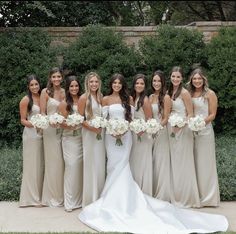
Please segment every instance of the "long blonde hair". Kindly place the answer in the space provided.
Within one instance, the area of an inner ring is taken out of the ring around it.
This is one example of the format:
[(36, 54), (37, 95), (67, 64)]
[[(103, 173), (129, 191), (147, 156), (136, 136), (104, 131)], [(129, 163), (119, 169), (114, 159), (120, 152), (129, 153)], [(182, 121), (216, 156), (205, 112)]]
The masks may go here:
[(96, 98), (98, 103), (101, 104), (102, 95), (101, 90), (101, 80), (100, 76), (96, 73), (95, 72), (91, 72), (86, 75), (84, 85), (86, 97), (87, 97), (86, 104), (85, 108), (87, 116), (86, 117), (88, 120), (92, 118), (93, 116), (92, 106), (91, 93), (89, 86), (89, 82), (92, 77), (96, 77), (98, 79), (99, 83), (99, 87), (97, 91), (96, 92)]
[(193, 70), (189, 78), (189, 80), (187, 84), (188, 91), (189, 91), (192, 97), (195, 91), (195, 88), (193, 84), (192, 83), (193, 77), (197, 74), (201, 75), (200, 76), (203, 80), (203, 86), (202, 93), (201, 97), (202, 95), (204, 98), (209, 89), (208, 82), (208, 81), (201, 68), (197, 68)]

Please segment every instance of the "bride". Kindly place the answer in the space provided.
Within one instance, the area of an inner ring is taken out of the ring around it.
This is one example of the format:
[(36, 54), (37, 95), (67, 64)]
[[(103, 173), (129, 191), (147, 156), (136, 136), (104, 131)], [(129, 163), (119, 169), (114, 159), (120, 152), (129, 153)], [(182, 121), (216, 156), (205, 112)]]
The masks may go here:
[[(79, 215), (79, 219), (88, 226), (98, 231), (109, 232), (120, 232), (158, 234), (192, 233), (193, 232), (206, 233), (220, 231), (226, 231), (228, 227), (227, 219), (224, 216), (204, 213), (185, 209), (181, 209), (167, 202), (156, 199), (144, 194), (134, 180), (132, 176), (129, 163), (129, 159), (132, 142), (132, 137), (129, 130), (121, 138), (123, 145), (119, 146), (115, 145), (116, 139), (114, 136), (106, 134), (105, 141), (107, 156), (107, 176), (104, 188), (100, 198), (98, 200), (84, 208)], [(125, 119), (131, 122), (133, 109), (133, 99), (128, 95), (127, 86), (124, 77), (120, 74), (114, 74), (110, 82), (110, 95), (103, 98), (103, 113), (106, 118), (116, 118)]]

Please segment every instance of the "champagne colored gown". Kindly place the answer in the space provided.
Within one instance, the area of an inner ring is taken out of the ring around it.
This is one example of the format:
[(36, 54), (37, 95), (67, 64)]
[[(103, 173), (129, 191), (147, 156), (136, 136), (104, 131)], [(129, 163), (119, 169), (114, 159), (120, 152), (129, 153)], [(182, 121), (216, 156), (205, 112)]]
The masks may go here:
[[(153, 197), (162, 200), (166, 201), (170, 201), (170, 151), (168, 135), (167, 127), (165, 125), (164, 128), (160, 130), (157, 136), (154, 140), (153, 147), (153, 154), (152, 152), (153, 158)], [(152, 104), (153, 117), (159, 121), (157, 122), (161, 122), (161, 117), (159, 113), (159, 111), (158, 104)]]
[[(63, 205), (63, 200), (64, 194), (63, 190), (64, 182), (64, 163), (62, 151), (61, 138), (61, 132), (57, 134), (57, 129), (50, 126), (43, 131), (44, 154), (45, 160), (45, 168), (42, 199), (42, 204), (46, 206), (55, 207)], [(49, 97), (47, 104), (47, 115), (52, 115), (58, 111), (58, 107), (60, 103), (59, 101), (53, 98)]]
[[(65, 164), (64, 181), (64, 204), (65, 210), (70, 211), (77, 208), (81, 207), (82, 203), (83, 176), (83, 156), (82, 141), (81, 126), (76, 130), (63, 129), (62, 140), (62, 144), (63, 156)], [(74, 105), (73, 108), (74, 113), (77, 112), (77, 105)]]
[[(198, 186), (200, 197), (201, 206), (219, 206), (220, 200), (220, 195), (219, 190), (217, 170), (216, 165), (215, 146), (215, 142), (214, 131), (211, 123), (206, 125), (206, 128), (198, 132), (198, 134), (194, 133), (194, 147), (195, 165), (197, 177)], [(202, 115), (205, 119), (208, 115), (208, 100), (202, 96), (197, 98), (192, 98), (193, 103), (194, 107), (194, 115)]]
[[(141, 142), (138, 138), (136, 134), (132, 132), (132, 143), (133, 141), (130, 157), (130, 165), (132, 174), (134, 179), (137, 183), (143, 192), (151, 196), (152, 196), (152, 175), (153, 177), (152, 170), (152, 144), (153, 142), (152, 137), (148, 137), (147, 133), (142, 134), (141, 138)], [(136, 108), (135, 106), (134, 118), (139, 119), (144, 119), (145, 121), (145, 115), (142, 107), (141, 106), (137, 112)]]
[[(172, 203), (180, 207), (200, 207), (200, 202), (196, 176), (193, 151), (193, 134), (186, 124), (186, 125), (177, 132), (173, 138), (169, 135), (171, 158), (171, 203)], [(182, 98), (178, 97), (176, 100), (172, 100), (172, 109), (171, 114), (176, 113), (186, 119), (186, 109)], [(171, 133), (171, 128), (168, 123), (169, 130), (168, 128), (169, 133)]]
[[(95, 201), (99, 198), (105, 183), (105, 153), (104, 136), (104, 132), (102, 132), (102, 140), (96, 140), (96, 133), (92, 132), (83, 127), (82, 130), (83, 152), (83, 192), (82, 205), (83, 207)], [(96, 100), (91, 96), (93, 116), (102, 116), (102, 108), (100, 104), (98, 104)], [(85, 113), (85, 117), (87, 117), (87, 113)]]
[[(228, 227), (227, 219), (221, 215), (216, 215), (199, 212), (185, 209), (181, 209), (167, 202), (159, 200), (144, 194), (134, 180), (130, 169), (129, 158), (132, 145), (132, 136), (130, 130), (120, 138), (124, 144), (120, 146), (115, 145), (116, 139), (110, 135), (106, 134), (105, 138), (105, 142), (107, 153), (107, 175), (105, 185), (100, 198), (83, 209), (79, 215), (79, 219), (90, 227), (98, 231), (107, 232), (121, 232), (149, 234), (171, 234), (199, 232), (204, 233), (208, 232), (225, 231)], [(103, 107), (104, 112), (108, 112), (110, 118), (124, 118), (124, 109), (121, 104), (111, 104), (113, 105)]]
[[(19, 202), (20, 206), (35, 206), (41, 204), (42, 190), (43, 182), (44, 164), (43, 151), (43, 146), (42, 135), (39, 134), (35, 128), (31, 128), (25, 127), (23, 133), (23, 172), (21, 188), (20, 195), (20, 200)], [(38, 105), (33, 104), (31, 113), (27, 116), (29, 121), (33, 115), (40, 113), (40, 109)]]

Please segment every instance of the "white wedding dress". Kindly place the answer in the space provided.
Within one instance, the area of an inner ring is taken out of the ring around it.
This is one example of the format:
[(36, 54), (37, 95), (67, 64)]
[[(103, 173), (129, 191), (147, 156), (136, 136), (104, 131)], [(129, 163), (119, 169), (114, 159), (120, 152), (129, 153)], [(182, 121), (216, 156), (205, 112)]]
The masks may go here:
[[(100, 198), (96, 201), (84, 208), (79, 215), (79, 219), (88, 226), (98, 231), (109, 232), (121, 232), (155, 234), (163, 234), (192, 233), (192, 232), (207, 233), (219, 231), (226, 231), (228, 227), (227, 219), (224, 216), (204, 213), (185, 209), (181, 209), (167, 202), (156, 199), (144, 194), (134, 180), (132, 176), (129, 163), (129, 159), (132, 142), (132, 137), (129, 131), (121, 138), (124, 145), (120, 146), (115, 145), (116, 139), (109, 135), (105, 135), (105, 142), (107, 154), (107, 176), (104, 188)], [(124, 118), (124, 109), (121, 104), (111, 104), (113, 105), (103, 107), (104, 112), (108, 113), (109, 118)]]

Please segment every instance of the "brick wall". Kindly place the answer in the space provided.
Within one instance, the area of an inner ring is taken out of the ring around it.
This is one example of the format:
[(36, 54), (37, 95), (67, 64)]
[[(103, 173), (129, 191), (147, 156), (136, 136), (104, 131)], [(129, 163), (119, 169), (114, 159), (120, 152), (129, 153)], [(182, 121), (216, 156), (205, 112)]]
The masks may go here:
[[(51, 35), (53, 39), (52, 44), (55, 45), (62, 45), (67, 46), (77, 38), (81, 33), (83, 28), (79, 27), (45, 27), (41, 29), (46, 31)], [(139, 26), (135, 27), (131, 26), (125, 27), (107, 27), (112, 28), (117, 32), (119, 32), (123, 34), (125, 42), (129, 45), (135, 45), (137, 48), (139, 40), (146, 35), (151, 35), (155, 34), (155, 32), (158, 26)], [(211, 38), (217, 35), (219, 28), (223, 26), (236, 27), (236, 21), (225, 22), (219, 21), (202, 21), (200, 22), (194, 22), (184, 26), (175, 26), (178, 27), (184, 27), (190, 29), (195, 29), (203, 33), (205, 43), (210, 42)], [(7, 30), (12, 30), (21, 32), (25, 30), (31, 28), (22, 28), (18, 27), (16, 28), (0, 28), (0, 33)]]

